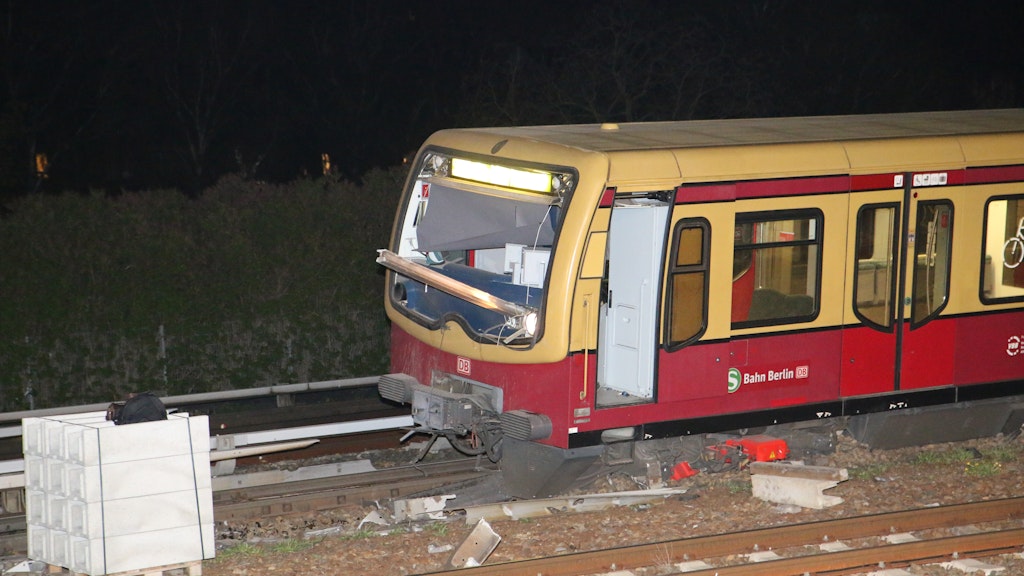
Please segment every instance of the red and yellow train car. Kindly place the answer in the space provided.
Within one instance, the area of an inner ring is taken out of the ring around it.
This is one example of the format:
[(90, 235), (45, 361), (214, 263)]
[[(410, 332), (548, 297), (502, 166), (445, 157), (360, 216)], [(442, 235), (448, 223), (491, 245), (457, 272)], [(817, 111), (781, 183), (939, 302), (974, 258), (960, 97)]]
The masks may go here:
[(432, 135), (418, 152), (397, 217), (390, 247), (377, 260), (388, 268), (385, 306), (392, 325), (392, 374), (380, 380), (383, 397), (411, 404), (418, 430), (446, 436), (462, 450), (503, 459), (505, 471), (566, 474), (566, 463), (614, 451), (630, 459), (645, 441), (811, 420), (840, 421), (861, 438), (893, 444), (915, 426), (887, 424), (887, 414), (926, 412), (943, 422), (936, 441), (962, 429), (979, 436), (1016, 424), (1024, 383), (1024, 109), (875, 115), (445, 130)]

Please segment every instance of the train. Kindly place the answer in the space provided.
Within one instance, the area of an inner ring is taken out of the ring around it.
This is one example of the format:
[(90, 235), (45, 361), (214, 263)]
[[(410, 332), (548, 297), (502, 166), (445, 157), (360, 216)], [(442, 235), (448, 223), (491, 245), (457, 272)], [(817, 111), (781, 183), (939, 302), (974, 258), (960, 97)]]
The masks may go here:
[(414, 157), (388, 245), (375, 258), (385, 269), (385, 309), (391, 324), (391, 373), (380, 378), (377, 391), (387, 400), (410, 405), (416, 432), (447, 439), (459, 450), (497, 460), (516, 496), (549, 496), (598, 463), (664, 470), (693, 452), (692, 440), (719, 433), (820, 426), (846, 430), (860, 441), (883, 448), (924, 441), (949, 441), (1020, 430), (1024, 401), (1024, 109), (1004, 109), (852, 115), (452, 129), (430, 135)]

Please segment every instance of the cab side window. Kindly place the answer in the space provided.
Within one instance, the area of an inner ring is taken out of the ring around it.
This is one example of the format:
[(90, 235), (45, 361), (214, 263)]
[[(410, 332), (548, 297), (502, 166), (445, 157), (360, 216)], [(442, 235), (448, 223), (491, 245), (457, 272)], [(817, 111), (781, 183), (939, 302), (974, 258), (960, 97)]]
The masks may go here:
[(684, 219), (676, 223), (673, 231), (670, 263), (667, 282), (667, 313), (669, 320), (667, 324), (665, 342), (670, 350), (679, 348), (699, 338), (707, 328), (707, 297), (709, 274), (710, 226), (705, 219)]

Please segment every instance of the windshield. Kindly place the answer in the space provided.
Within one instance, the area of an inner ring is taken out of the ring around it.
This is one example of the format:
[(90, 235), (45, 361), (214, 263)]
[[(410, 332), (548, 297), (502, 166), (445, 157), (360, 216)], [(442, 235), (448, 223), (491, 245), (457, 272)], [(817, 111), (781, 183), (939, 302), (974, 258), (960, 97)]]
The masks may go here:
[[(473, 161), (460, 165), (457, 156), (427, 152), (420, 161), (417, 178), (412, 181), (397, 230), (393, 253), (377, 261), (396, 271), (390, 295), (393, 305), (421, 324), (436, 330), (449, 321), (457, 321), (474, 340), (504, 344), (530, 343), (539, 333), (540, 315), (548, 274), (548, 265), (559, 226), (563, 200), (574, 179), (570, 174), (528, 168), (503, 166)], [(490, 305), (497, 300), (502, 306)]]
[(444, 183), (430, 183), (429, 188), (429, 199), (428, 208), (417, 228), (418, 249), (423, 252), (438, 251), (459, 251), (503, 248), (508, 244), (519, 244), (532, 247), (552, 245), (554, 236), (553, 219), (549, 217), (555, 207), (521, 199), (496, 197), (469, 190), (458, 189)]

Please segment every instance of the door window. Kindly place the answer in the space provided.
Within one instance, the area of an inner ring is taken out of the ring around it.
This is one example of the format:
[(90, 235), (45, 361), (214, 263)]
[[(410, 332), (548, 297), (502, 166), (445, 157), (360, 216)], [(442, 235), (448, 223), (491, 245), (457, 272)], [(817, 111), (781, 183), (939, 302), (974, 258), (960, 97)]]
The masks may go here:
[(944, 307), (948, 298), (952, 235), (953, 211), (952, 205), (948, 200), (922, 202), (918, 203), (913, 270), (912, 325), (920, 324), (937, 315)]
[(898, 218), (898, 206), (894, 203), (893, 204), (867, 205), (861, 208), (857, 215), (856, 244), (856, 258), (854, 282), (854, 308), (857, 316), (865, 323), (886, 331), (891, 330), (893, 323), (893, 272), (897, 249), (895, 229)]

